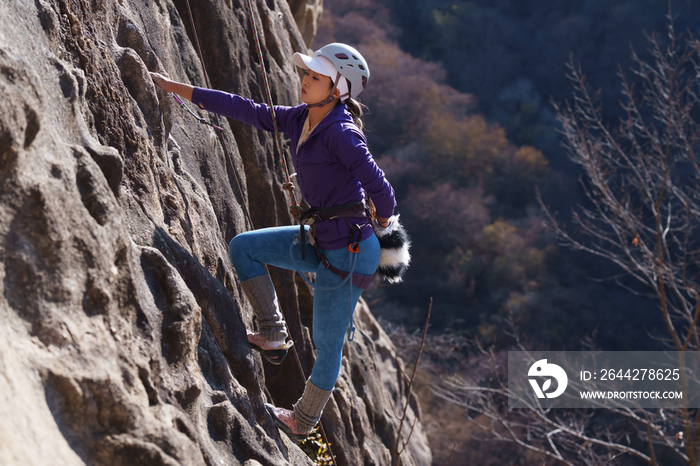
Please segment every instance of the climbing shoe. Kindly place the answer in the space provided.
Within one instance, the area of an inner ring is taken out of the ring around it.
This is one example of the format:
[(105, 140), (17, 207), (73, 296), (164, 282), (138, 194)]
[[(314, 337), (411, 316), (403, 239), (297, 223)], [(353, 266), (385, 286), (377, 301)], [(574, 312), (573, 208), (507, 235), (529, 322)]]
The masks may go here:
[(298, 433), (298, 426), (293, 411), (281, 408), (278, 408), (265, 402), (265, 406), (275, 425), (290, 438), (293, 442), (298, 443), (302, 442), (309, 434), (304, 434)]
[(294, 345), (292, 340), (282, 342), (279, 347), (275, 348), (271, 347), (268, 341), (258, 333), (247, 331), (247, 336), (249, 344), (251, 348), (261, 353), (261, 354), (266, 360), (275, 365), (280, 365), (286, 357), (289, 349)]

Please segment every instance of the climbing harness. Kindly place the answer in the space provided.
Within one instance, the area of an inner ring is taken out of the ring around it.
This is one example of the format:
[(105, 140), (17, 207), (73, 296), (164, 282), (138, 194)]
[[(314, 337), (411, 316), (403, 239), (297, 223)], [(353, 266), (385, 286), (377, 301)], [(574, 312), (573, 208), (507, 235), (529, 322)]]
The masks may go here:
[(297, 271), (305, 282), (313, 287), (321, 290), (330, 291), (338, 289), (347, 283), (353, 274), (357, 259), (356, 253), (359, 252), (359, 246), (357, 247), (356, 252), (349, 248), (350, 253), (349, 258), (349, 272), (344, 274), (346, 276), (339, 285), (330, 287), (323, 287), (310, 281), (301, 272), (298, 264), (293, 255), (293, 247), (299, 243), (299, 237), (297, 236), (291, 244), (289, 250), (289, 254), (292, 261), (297, 270)]
[[(348, 335), (348, 341), (353, 342), (355, 333), (354, 318), (354, 307), (352, 292), (352, 285), (364, 290), (368, 289), (373, 276), (354, 273), (355, 268), (362, 238), (362, 226), (367, 225), (371, 216), (363, 200), (329, 208), (310, 208), (301, 215), (300, 222), (300, 233), (295, 238), (289, 249), (289, 255), (297, 272), (306, 283), (317, 289), (329, 291), (337, 289), (349, 282), (350, 304), (352, 311), (350, 331)], [(349, 261), (348, 272), (344, 272), (332, 265), (322, 253), (315, 240), (315, 224), (327, 220), (333, 220), (343, 218), (351, 229), (348, 248), (349, 254)], [(305, 257), (305, 243), (307, 238), (316, 253), (317, 258), (324, 268), (338, 276), (343, 280), (339, 285), (331, 287), (324, 287), (312, 282), (304, 276), (293, 255), (293, 248), (296, 244), (300, 244), (302, 261)], [(349, 218), (362, 218), (366, 220), (362, 225), (350, 223)], [(305, 226), (310, 226), (309, 231), (305, 233)]]
[[(369, 223), (368, 218), (370, 218), (363, 201), (359, 201), (328, 208), (311, 208), (303, 212), (300, 221), (300, 231), (298, 240), (301, 245), (301, 251), (302, 261), (305, 257), (305, 247), (306, 239), (314, 248), (319, 262), (328, 270), (345, 280), (348, 275), (353, 275), (352, 284), (364, 290), (368, 289), (372, 279), (372, 275), (353, 274), (352, 272), (343, 272), (332, 265), (320, 251), (315, 240), (315, 224), (323, 221), (344, 218), (351, 231), (347, 250), (355, 254), (359, 253), (360, 248), (359, 243), (362, 239), (362, 227)], [(361, 224), (352, 224), (348, 218), (362, 218), (366, 220)], [(310, 226), (309, 232), (304, 233), (304, 226)]]

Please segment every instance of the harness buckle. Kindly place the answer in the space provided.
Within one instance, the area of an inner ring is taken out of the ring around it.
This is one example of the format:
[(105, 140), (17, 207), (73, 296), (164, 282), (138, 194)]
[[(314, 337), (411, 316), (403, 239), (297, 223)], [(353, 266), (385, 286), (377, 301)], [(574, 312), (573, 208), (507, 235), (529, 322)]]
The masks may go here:
[(316, 242), (314, 233), (311, 228), (307, 233), (306, 231), (306, 234), (307, 242), (311, 245), (315, 247)]

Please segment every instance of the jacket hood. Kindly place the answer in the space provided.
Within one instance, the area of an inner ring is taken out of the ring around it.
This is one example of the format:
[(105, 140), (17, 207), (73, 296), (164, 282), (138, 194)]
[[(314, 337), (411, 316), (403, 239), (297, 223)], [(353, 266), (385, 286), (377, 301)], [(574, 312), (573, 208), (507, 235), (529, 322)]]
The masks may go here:
[[(318, 124), (314, 130), (314, 132), (319, 132), (325, 129), (334, 123), (339, 122), (343, 123), (344, 122), (350, 123), (354, 125), (354, 121), (345, 104), (339, 102)], [(305, 109), (304, 119), (308, 116), (308, 109)]]

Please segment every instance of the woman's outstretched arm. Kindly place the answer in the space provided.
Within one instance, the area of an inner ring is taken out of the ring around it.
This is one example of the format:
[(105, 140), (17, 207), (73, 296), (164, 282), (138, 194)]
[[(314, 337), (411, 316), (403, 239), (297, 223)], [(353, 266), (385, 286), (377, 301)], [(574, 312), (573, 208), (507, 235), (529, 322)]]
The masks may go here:
[(157, 86), (166, 92), (172, 92), (188, 100), (192, 101), (193, 86), (168, 79), (164, 76), (158, 73), (150, 72), (150, 75), (155, 85)]

